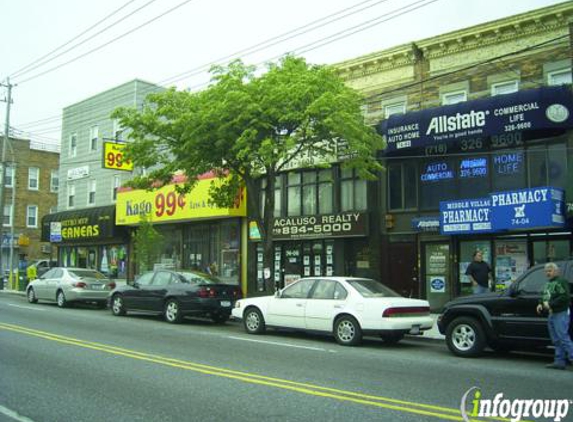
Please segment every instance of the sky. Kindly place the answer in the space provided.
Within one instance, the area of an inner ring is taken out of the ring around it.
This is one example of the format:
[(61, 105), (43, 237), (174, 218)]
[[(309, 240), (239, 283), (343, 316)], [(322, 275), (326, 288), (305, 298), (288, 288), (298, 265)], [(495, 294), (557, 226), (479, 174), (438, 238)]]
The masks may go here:
[[(0, 0), (2, 23), (0, 27), (0, 84), (13, 83), (10, 127), (14, 134), (40, 143), (59, 144), (62, 109), (104, 91), (136, 78), (166, 86), (195, 90), (201, 89), (209, 80), (208, 70), (211, 64), (225, 64), (231, 59), (240, 58), (246, 63), (261, 67), (287, 53), (293, 53), (314, 64), (332, 64), (396, 46), (512, 15), (563, 2), (563, 0), (268, 0), (82, 0)], [(0, 103), (0, 128), (4, 134), (6, 101)], [(0, 86), (0, 100), (6, 100), (7, 89)]]

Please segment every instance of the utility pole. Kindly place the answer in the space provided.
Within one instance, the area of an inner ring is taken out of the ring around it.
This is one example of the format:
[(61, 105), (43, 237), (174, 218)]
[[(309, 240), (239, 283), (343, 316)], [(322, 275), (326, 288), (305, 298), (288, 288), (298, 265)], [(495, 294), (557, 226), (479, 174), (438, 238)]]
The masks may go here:
[(0, 289), (4, 289), (4, 278), (3, 247), (4, 235), (3, 237), (4, 217), (4, 205), (6, 170), (6, 147), (9, 140), (10, 117), (11, 97), (11, 91), (12, 87), (8, 77), (5, 84), (0, 84), (0, 86), (3, 86), (7, 88), (6, 105), (6, 109), (4, 137), (2, 144), (1, 160), (0, 189), (0, 233), (1, 237), (0, 248)]

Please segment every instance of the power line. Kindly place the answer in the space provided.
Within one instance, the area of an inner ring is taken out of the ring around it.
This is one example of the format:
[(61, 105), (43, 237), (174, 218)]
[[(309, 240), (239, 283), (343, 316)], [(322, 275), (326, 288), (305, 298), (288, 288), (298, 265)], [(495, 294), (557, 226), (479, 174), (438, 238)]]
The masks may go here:
[[(71, 49), (78, 47), (80, 44), (74, 46), (60, 54), (48, 60), (43, 60), (51, 55), (61, 49), (78, 39), (90, 31), (94, 28), (114, 15), (136, 0), (130, 0), (122, 6), (106, 16), (82, 32), (65, 43), (52, 50), (41, 57), (37, 59), (20, 69), (14, 72), (10, 77), (16, 77), (24, 73), (24, 74), (36, 68), (41, 65), (53, 60)], [(85, 42), (96, 36), (103, 31), (101, 31), (81, 43)], [(25, 70), (31, 67), (42, 61), (44, 62), (40, 64), (29, 70)], [(118, 21), (112, 25), (112, 26), (120, 22)]]

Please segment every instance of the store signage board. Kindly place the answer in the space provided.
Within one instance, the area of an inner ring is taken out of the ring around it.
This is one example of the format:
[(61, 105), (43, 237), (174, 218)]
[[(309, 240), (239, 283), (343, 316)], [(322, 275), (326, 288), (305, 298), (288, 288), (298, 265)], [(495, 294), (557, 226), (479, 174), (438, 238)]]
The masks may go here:
[(273, 238), (276, 240), (333, 237), (349, 237), (366, 236), (368, 231), (368, 222), (366, 213), (354, 212), (346, 213), (309, 216), (275, 218), (273, 221)]
[(134, 166), (133, 167), (133, 162), (124, 160), (124, 150), (126, 145), (125, 143), (109, 142), (103, 142), (103, 168), (124, 171), (132, 171)]

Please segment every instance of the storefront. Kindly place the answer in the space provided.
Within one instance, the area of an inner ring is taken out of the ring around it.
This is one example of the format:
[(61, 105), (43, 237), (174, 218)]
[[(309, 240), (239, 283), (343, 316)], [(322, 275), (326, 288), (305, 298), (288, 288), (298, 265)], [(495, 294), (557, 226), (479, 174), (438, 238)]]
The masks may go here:
[[(152, 223), (162, 238), (162, 249), (154, 267), (178, 269), (194, 269), (215, 275), (226, 283), (241, 284), (246, 277), (242, 274), (243, 268), (246, 264), (246, 250), (241, 244), (246, 237), (246, 191), (239, 192), (234, 206), (229, 208), (216, 207), (209, 202), (209, 189), (212, 182), (217, 184), (217, 179), (212, 175), (208, 174), (203, 176), (188, 194), (177, 193), (176, 184), (182, 179), (175, 179), (174, 183), (154, 191), (122, 189), (118, 192), (116, 225), (121, 226), (128, 226), (131, 231), (136, 230), (143, 218)], [(138, 272), (134, 264), (133, 273)]]
[(42, 219), (42, 241), (51, 242), (52, 246), (57, 246), (57, 257), (58, 265), (69, 267), (75, 267), (95, 269), (115, 279), (126, 279), (129, 261), (128, 237), (126, 229), (115, 226), (115, 205), (77, 210), (64, 211), (47, 215)]
[(533, 264), (570, 258), (572, 254), (570, 212), (573, 193), (573, 141), (570, 130), (573, 126), (573, 105), (571, 87), (540, 88), (389, 117), (381, 128), (388, 141), (385, 159), (387, 163), (387, 214), (392, 216), (394, 224), (388, 235), (390, 250), (404, 245), (391, 239), (410, 238), (411, 253), (417, 255), (420, 296), (428, 298), (434, 309), (438, 309), (451, 298), (471, 292), (470, 283), (464, 273), (476, 248), (484, 251), (484, 258), (493, 268), (497, 288), (502, 289)]

